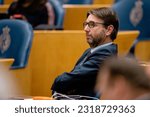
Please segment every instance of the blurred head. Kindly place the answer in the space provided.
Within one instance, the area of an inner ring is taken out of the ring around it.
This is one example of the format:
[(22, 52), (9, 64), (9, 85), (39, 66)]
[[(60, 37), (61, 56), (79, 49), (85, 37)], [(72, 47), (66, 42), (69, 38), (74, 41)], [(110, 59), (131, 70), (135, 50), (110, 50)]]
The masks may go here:
[(87, 42), (88, 42), (90, 46), (94, 48), (95, 47), (102, 44), (106, 43), (110, 41), (112, 41), (116, 38), (118, 30), (119, 24), (118, 19), (115, 12), (112, 9), (104, 7), (102, 8), (94, 9), (88, 12), (87, 14), (87, 18), (85, 22), (83, 24), (84, 30), (86, 33)]
[(27, 7), (31, 5), (34, 6), (45, 5), (45, 3), (49, 0), (18, 0), (18, 5), (24, 6), (25, 5)]
[(146, 74), (144, 68), (137, 63), (134, 59), (128, 58), (121, 58), (113, 57), (115, 58), (111, 58), (105, 61), (102, 68), (99, 73), (98, 78), (97, 90), (101, 93), (101, 99), (135, 99), (146, 93), (148, 93), (150, 90), (150, 80)]
[(146, 63), (143, 65), (145, 69), (146, 73), (150, 79), (150, 62), (149, 62), (147, 63)]

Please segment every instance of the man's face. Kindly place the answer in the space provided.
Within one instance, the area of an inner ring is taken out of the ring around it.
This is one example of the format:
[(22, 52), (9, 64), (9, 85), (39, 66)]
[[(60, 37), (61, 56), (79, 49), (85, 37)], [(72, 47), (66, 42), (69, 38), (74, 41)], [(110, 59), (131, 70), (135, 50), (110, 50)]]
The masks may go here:
[[(91, 14), (90, 14), (86, 20), (84, 26), (84, 30), (86, 33), (86, 37), (87, 41), (90, 46), (91, 47), (93, 48), (101, 44), (105, 41), (106, 37), (106, 29), (103, 24), (104, 23), (103, 20), (102, 20)], [(90, 26), (91, 24), (91, 28)]]

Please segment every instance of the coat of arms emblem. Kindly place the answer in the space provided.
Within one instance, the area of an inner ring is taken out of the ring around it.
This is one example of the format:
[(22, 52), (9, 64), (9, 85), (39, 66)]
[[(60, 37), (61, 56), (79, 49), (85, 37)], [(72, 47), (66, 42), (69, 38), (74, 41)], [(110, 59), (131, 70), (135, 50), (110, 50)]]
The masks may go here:
[(143, 17), (143, 10), (142, 6), (143, 4), (142, 0), (137, 0), (135, 3), (135, 5), (132, 9), (130, 15), (130, 20), (133, 25), (133, 26), (137, 26), (139, 24)]
[(0, 50), (2, 54), (6, 51), (7, 51), (7, 50), (9, 47), (11, 43), (11, 40), (9, 32), (10, 32), (10, 28), (7, 26), (3, 28), (2, 31), (3, 31), (1, 35), (0, 36)]

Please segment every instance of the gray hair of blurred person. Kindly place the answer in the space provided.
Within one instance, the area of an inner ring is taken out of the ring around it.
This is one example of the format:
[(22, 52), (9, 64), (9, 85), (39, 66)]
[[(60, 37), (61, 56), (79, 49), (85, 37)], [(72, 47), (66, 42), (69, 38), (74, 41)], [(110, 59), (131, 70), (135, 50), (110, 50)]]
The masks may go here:
[(135, 59), (131, 58), (123, 57), (112, 57), (108, 59), (104, 62), (102, 67), (99, 73), (98, 78), (96, 89), (97, 91), (99, 87), (99, 85), (98, 87), (101, 78), (100, 75), (103, 71), (104, 69), (108, 71), (109, 75), (108, 82), (110, 86), (111, 84), (111, 83), (115, 81), (115, 78), (119, 78), (116, 76), (123, 76), (124, 80), (128, 82), (130, 85), (132, 87), (138, 90), (138, 89), (147, 90), (145, 91), (150, 91), (150, 79), (148, 75), (147, 75), (144, 67), (138, 63)]

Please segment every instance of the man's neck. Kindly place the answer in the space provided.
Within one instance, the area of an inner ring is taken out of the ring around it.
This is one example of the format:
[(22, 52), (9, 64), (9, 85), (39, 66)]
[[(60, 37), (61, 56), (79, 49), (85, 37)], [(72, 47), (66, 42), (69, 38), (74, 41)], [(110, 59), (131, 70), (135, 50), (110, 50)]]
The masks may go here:
[(110, 38), (106, 38), (105, 40), (100, 42), (99, 44), (95, 46), (91, 46), (91, 49), (93, 49), (99, 46), (109, 43), (113, 42), (112, 41)]
[(106, 39), (104, 40), (106, 41), (104, 41), (97, 46), (101, 45), (112, 42), (112, 39), (108, 38)]

